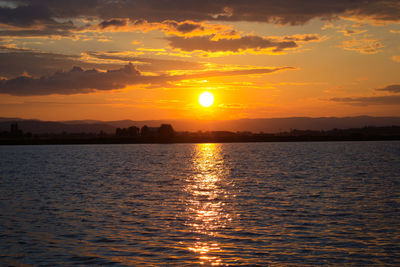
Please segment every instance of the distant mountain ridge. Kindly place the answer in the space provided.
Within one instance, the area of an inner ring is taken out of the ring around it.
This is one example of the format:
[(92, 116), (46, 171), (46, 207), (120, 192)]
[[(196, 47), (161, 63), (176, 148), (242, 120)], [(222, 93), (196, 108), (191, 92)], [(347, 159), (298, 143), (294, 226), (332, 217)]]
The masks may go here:
[(239, 131), (274, 133), (288, 131), (292, 129), (305, 130), (330, 130), (334, 128), (344, 129), (349, 128), (361, 128), (367, 126), (400, 126), (400, 117), (384, 117), (358, 116), (356, 117), (322, 117), (318, 118), (304, 117), (274, 118), (245, 119), (218, 121), (180, 120), (150, 120), (140, 121), (126, 120), (110, 121), (88, 120), (58, 121), (43, 121), (32, 119), (8, 118), (0, 118), (0, 131), (9, 131), (11, 123), (18, 122), (19, 128), (26, 132), (30, 132), (35, 134), (56, 133), (60, 133), (64, 132), (71, 133), (98, 133), (102, 131), (106, 133), (115, 133), (116, 128), (126, 128), (134, 125), (141, 128), (143, 125), (156, 126), (165, 123), (171, 124), (176, 131)]
[(99, 123), (95, 123), (87, 124), (83, 123), (79, 124), (69, 124), (65, 123), (48, 121), (30, 120), (0, 120), (0, 131), (10, 131), (10, 127), (11, 123), (17, 122), (19, 128), (24, 132), (29, 132), (35, 134), (59, 134), (64, 132), (69, 133), (98, 133), (101, 131), (108, 133), (114, 133), (116, 128), (116, 127), (110, 125)]

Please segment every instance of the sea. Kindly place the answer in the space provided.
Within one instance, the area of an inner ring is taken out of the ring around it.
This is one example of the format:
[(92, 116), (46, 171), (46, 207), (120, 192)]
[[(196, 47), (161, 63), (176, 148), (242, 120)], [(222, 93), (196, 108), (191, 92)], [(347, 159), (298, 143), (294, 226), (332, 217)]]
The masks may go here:
[(317, 265), (342, 266), (400, 266), (400, 141), (374, 141), (370, 142), (316, 142), (176, 144), (78, 145), (0, 146), (0, 266), (160, 266), (313, 266)]

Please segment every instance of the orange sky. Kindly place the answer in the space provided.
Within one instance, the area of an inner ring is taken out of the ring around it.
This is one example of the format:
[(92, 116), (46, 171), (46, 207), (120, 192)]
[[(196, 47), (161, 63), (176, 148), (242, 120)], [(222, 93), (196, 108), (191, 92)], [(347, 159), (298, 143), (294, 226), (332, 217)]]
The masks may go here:
[[(99, 0), (62, 2), (45, 0), (17, 1), (0, 0), (0, 117), (35, 118), (45, 120), (64, 120), (87, 119), (111, 120), (128, 119), (137, 120), (160, 119), (223, 119), (306, 116), (312, 117), (369, 115), (376, 116), (399, 116), (400, 109), (400, 2), (395, 0), (355, 1), (238, 1), (163, 1), (159, 0), (137, 1), (103, 1)], [(209, 109), (199, 106), (198, 97), (202, 91), (212, 92), (216, 100)]]

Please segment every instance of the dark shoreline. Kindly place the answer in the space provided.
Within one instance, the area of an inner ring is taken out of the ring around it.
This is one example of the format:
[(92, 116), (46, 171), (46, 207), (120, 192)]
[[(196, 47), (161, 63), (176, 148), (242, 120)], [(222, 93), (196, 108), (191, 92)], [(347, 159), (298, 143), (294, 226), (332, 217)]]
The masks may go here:
[(247, 136), (245, 137), (177, 137), (167, 138), (145, 137), (128, 137), (124, 138), (106, 137), (84, 138), (18, 138), (0, 139), (0, 145), (45, 145), (94, 144), (168, 144), (191, 143), (243, 143), (266, 142), (326, 142), (349, 141), (400, 141), (400, 136), (368, 136), (364, 137), (346, 136), (337, 137), (331, 136), (276, 136), (272, 137), (256, 136)]

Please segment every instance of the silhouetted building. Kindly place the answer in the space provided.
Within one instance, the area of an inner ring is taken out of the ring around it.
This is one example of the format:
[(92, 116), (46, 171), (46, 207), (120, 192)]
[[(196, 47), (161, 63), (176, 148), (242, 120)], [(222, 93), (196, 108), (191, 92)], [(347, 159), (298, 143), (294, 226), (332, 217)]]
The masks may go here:
[(11, 124), (11, 128), (10, 130), (11, 136), (22, 136), (23, 134), (22, 130), (20, 130), (17, 123), (13, 123)]

